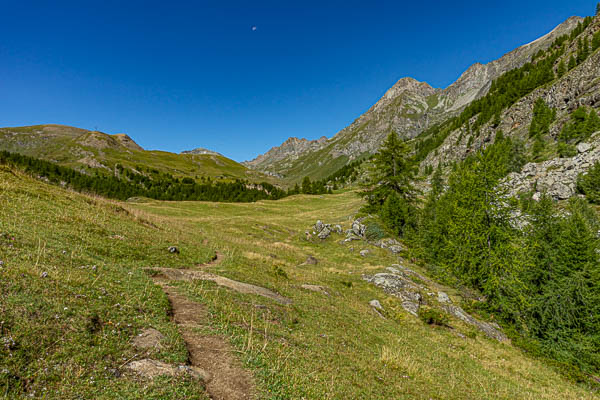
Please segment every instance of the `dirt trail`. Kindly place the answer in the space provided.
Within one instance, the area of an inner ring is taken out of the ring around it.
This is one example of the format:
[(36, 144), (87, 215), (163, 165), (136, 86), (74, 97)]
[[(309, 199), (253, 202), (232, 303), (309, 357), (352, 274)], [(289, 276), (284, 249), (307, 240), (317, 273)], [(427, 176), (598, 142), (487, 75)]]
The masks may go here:
[[(154, 277), (154, 282), (162, 287), (168, 298), (172, 308), (174, 322), (179, 326), (190, 356), (191, 365), (202, 370), (208, 377), (206, 383), (206, 389), (213, 400), (239, 400), (255, 398), (256, 392), (251, 374), (241, 366), (239, 360), (234, 357), (232, 348), (225, 339), (219, 336), (213, 336), (201, 335), (194, 332), (194, 328), (205, 326), (209, 324), (209, 316), (204, 306), (189, 299), (185, 296), (177, 292), (176, 288), (170, 285), (170, 281), (180, 281), (203, 280), (212, 281), (221, 286), (243, 293), (258, 295), (272, 299), (282, 304), (291, 304), (291, 300), (265, 288), (233, 280), (196, 269), (148, 268), (161, 273)], [(220, 264), (223, 259), (222, 253), (217, 252), (210, 262), (203, 264), (198, 264), (196, 268), (203, 268)]]
[(241, 366), (240, 362), (233, 355), (233, 351), (230, 346), (222, 337), (201, 335), (194, 332), (193, 328), (204, 326), (209, 323), (209, 317), (203, 305), (190, 300), (186, 296), (179, 294), (175, 288), (162, 281), (160, 283), (172, 306), (174, 321), (180, 328), (189, 353), (192, 366), (203, 370), (208, 377), (206, 384), (206, 388), (211, 398), (215, 400), (242, 400), (254, 398), (256, 392), (251, 374)]

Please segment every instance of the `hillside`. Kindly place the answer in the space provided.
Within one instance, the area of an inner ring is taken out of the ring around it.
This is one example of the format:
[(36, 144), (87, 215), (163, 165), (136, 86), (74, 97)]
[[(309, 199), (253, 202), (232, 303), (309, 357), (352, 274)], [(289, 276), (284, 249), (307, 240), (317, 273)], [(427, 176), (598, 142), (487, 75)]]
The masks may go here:
[[(592, 392), (569, 381), (541, 361), (531, 358), (507, 342), (499, 342), (458, 318), (450, 317), (448, 327), (429, 325), (403, 310), (403, 299), (364, 279), (368, 276), (390, 276), (423, 287), (428, 304), (461, 304), (464, 293), (429, 282), (420, 268), (386, 250), (361, 241), (339, 244), (336, 235), (326, 241), (307, 239), (305, 233), (318, 218), (347, 227), (361, 203), (352, 191), (324, 197), (300, 196), (248, 205), (186, 202), (116, 203), (75, 194), (4, 168), (0, 170), (0, 308), (3, 316), (0, 328), (0, 393), (9, 398), (177, 398), (204, 399), (226, 390), (218, 384), (228, 369), (239, 374), (227, 384), (230, 395), (270, 399), (295, 398), (443, 398), (464, 399), (483, 398), (524, 399), (594, 399)], [(138, 374), (151, 373), (149, 366), (161, 366), (164, 376), (144, 378)], [(201, 364), (210, 355), (226, 361), (224, 366)], [(168, 246), (177, 246), (178, 252), (168, 252)]]
[(544, 36), (530, 43), (526, 44), (487, 64), (475, 64), (466, 70), (456, 82), (444, 89), (433, 88), (429, 84), (409, 78), (402, 78), (374, 105), (365, 113), (330, 139), (306, 142), (308, 145), (291, 147), (285, 144), (275, 148), (251, 161), (244, 164), (259, 171), (280, 175), (291, 181), (299, 181), (305, 176), (320, 179), (327, 176), (349, 162), (375, 152), (389, 132), (393, 130), (406, 139), (414, 138), (431, 126), (444, 121), (458, 114), (471, 102), (484, 96), (491, 87), (492, 81), (508, 71), (519, 67), (529, 61), (536, 53), (549, 47), (557, 38), (570, 32), (583, 20), (578, 17), (572, 17)]
[(28, 127), (0, 128), (0, 150), (5, 150), (51, 161), (83, 171), (99, 171), (103, 173), (114, 173), (117, 163), (131, 170), (150, 169), (180, 177), (190, 177), (196, 179), (207, 177), (219, 179), (247, 179), (253, 181), (270, 181), (275, 183), (275, 179), (255, 171), (251, 171), (242, 165), (219, 154), (211, 152), (194, 152), (183, 154), (177, 154), (161, 151), (146, 151), (125, 134), (110, 135), (105, 133), (60, 125), (37, 125)]

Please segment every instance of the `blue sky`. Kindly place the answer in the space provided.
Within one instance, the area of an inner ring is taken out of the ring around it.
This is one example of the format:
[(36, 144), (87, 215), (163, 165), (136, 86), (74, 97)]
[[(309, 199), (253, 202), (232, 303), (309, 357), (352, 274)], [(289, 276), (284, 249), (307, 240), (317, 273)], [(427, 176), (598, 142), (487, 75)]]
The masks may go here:
[(0, 126), (16, 126), (46, 123), (59, 123), (111, 133), (125, 132), (145, 148), (177, 152), (197, 147), (208, 147), (239, 161), (252, 158), (292, 136), (314, 139), (324, 135), (330, 137), (364, 112), (400, 78), (408, 75), (437, 87), (446, 87), (474, 62), (487, 62), (542, 35), (572, 15), (593, 15), (596, 2), (587, 0), (475, 1), (284, 1), (47, 1), (41, 2), (0, 0)]

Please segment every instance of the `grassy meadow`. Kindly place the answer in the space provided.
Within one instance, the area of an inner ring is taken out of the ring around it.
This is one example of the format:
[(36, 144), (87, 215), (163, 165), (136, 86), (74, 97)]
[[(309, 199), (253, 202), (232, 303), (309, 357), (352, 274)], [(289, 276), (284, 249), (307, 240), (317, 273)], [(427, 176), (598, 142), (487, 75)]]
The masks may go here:
[[(494, 341), (453, 319), (448, 328), (430, 326), (402, 311), (399, 300), (362, 280), (362, 275), (380, 272), (396, 262), (416, 268), (388, 252), (362, 242), (340, 243), (344, 236), (333, 234), (327, 241), (307, 240), (304, 233), (319, 219), (348, 228), (362, 201), (351, 190), (327, 196), (295, 196), (281, 200), (244, 204), (173, 202), (116, 203), (78, 194), (36, 181), (12, 170), (0, 170), (0, 397), (15, 398), (190, 398), (208, 398), (200, 383), (187, 378), (161, 378), (147, 382), (122, 370), (129, 361), (149, 357), (178, 365), (188, 360), (184, 341), (169, 316), (170, 309), (166, 296), (143, 268), (154, 267), (191, 268), (212, 258), (217, 250), (223, 255), (223, 263), (205, 268), (211, 273), (269, 288), (294, 301), (289, 307), (258, 296), (240, 294), (205, 281), (176, 282), (179, 291), (208, 309), (211, 324), (196, 328), (200, 334), (225, 336), (233, 345), (236, 354), (253, 373), (261, 399), (577, 399), (596, 398), (589, 389), (569, 381), (551, 367), (508, 344)], [(151, 326), (165, 334), (163, 348), (143, 355), (129, 343), (138, 332)], [(368, 302), (377, 298), (386, 308), (386, 319), (373, 312)], [(330, 295), (303, 289), (302, 284), (321, 285)], [(167, 246), (178, 246), (181, 254), (169, 254)], [(304, 263), (309, 255), (319, 260), (317, 264)], [(461, 293), (443, 288), (455, 300)], [(363, 258), (358, 251), (368, 248), (371, 253)]]

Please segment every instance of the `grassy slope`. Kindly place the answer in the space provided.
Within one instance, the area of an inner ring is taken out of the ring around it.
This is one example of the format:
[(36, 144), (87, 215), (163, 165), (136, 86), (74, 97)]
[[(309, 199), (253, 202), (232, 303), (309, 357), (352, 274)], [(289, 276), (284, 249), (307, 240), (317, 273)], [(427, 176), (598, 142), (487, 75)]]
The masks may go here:
[(183, 176), (198, 177), (204, 176), (213, 178), (230, 179), (238, 178), (275, 183), (274, 178), (249, 170), (241, 164), (222, 156), (178, 154), (161, 151), (150, 151), (129, 149), (121, 145), (115, 136), (97, 132), (92, 132), (72, 127), (48, 125), (12, 128), (0, 128), (0, 150), (6, 150), (58, 162), (64, 165), (77, 168), (88, 167), (85, 163), (92, 159), (106, 166), (112, 170), (115, 164), (119, 163), (129, 168), (135, 168), (139, 165), (154, 168), (179, 177)]
[[(368, 302), (377, 298), (390, 309), (400, 310), (398, 299), (389, 297), (360, 278), (362, 274), (380, 271), (398, 260), (383, 250), (372, 248), (374, 255), (367, 258), (360, 257), (357, 251), (368, 246), (353, 243), (354, 251), (338, 243), (340, 236), (321, 243), (312, 243), (304, 239), (304, 232), (317, 219), (349, 225), (349, 219), (359, 207), (359, 201), (353, 192), (321, 197), (296, 196), (276, 202), (262, 202), (253, 204), (169, 203), (156, 202), (130, 206), (146, 217), (162, 224), (176, 224), (182, 231), (199, 232), (217, 244), (227, 259), (212, 271), (232, 278), (265, 286), (293, 299), (295, 305), (286, 308), (260, 298), (236, 294), (203, 282), (180, 284), (181, 291), (210, 307), (214, 317), (214, 327), (229, 335), (248, 364), (254, 367), (268, 398), (291, 398), (330, 399), (366, 398), (471, 399), (475, 398), (540, 399), (593, 398), (592, 394), (570, 383), (542, 362), (529, 358), (513, 346), (494, 342), (456, 321), (450, 322), (455, 329), (433, 328), (399, 310), (396, 320), (383, 320), (371, 311)], [(300, 288), (301, 284), (325, 285), (333, 295), (327, 296)], [(321, 261), (316, 265), (302, 265), (308, 255), (313, 255)], [(455, 332), (461, 332), (469, 338), (460, 338)]]
[[(378, 318), (370, 309), (368, 301), (377, 297), (389, 309), (399, 309), (397, 301), (361, 280), (361, 275), (382, 269), (398, 260), (382, 250), (372, 249), (374, 255), (365, 259), (356, 254), (364, 247), (354, 242), (354, 252), (334, 238), (319, 244), (303, 240), (304, 232), (317, 218), (347, 224), (361, 203), (352, 192), (321, 197), (297, 196), (280, 201), (238, 204), (155, 202), (140, 204), (117, 204), (72, 193), (2, 170), (0, 174), (0, 233), (0, 258), (6, 264), (0, 271), (0, 307), (2, 323), (0, 337), (15, 339), (16, 346), (0, 346), (0, 397), (9, 383), (16, 391), (21, 384), (37, 397), (58, 398), (205, 398), (201, 387), (191, 381), (166, 379), (143, 383), (130, 376), (114, 377), (110, 370), (121, 366), (136, 353), (128, 342), (144, 327), (153, 326), (168, 336), (164, 350), (151, 356), (169, 362), (185, 362), (186, 354), (180, 335), (168, 318), (168, 302), (159, 288), (154, 286), (141, 268), (149, 266), (190, 266), (208, 259), (214, 252), (202, 243), (206, 239), (225, 255), (224, 263), (211, 268), (212, 272), (277, 290), (295, 301), (289, 308), (258, 297), (237, 294), (205, 282), (179, 283), (180, 290), (210, 308), (214, 330), (227, 334), (248, 366), (253, 368), (264, 398), (421, 398), (425, 399), (522, 398), (541, 399), (592, 398), (591, 394), (569, 382), (540, 362), (528, 358), (510, 345), (493, 342), (452, 320), (455, 330), (432, 328), (400, 311), (395, 320)], [(331, 297), (299, 288), (303, 282), (328, 286)], [(181, 247), (181, 255), (169, 255), (164, 249), (173, 243)], [(318, 265), (301, 265), (309, 254), (321, 260)], [(467, 340), (456, 336), (456, 330), (468, 334)], [(93, 324), (93, 315), (99, 316), (101, 323)]]
[[(184, 380), (161, 380), (148, 384), (129, 377), (116, 378), (110, 369), (117, 369), (137, 353), (128, 341), (145, 327), (154, 326), (167, 336), (164, 350), (152, 356), (165, 361), (181, 363), (187, 359), (187, 352), (181, 337), (168, 317), (169, 305), (161, 290), (153, 285), (141, 267), (188, 264), (208, 260), (213, 252), (201, 244), (202, 237), (197, 235), (186, 237), (180, 232), (167, 226), (155, 227), (130, 215), (119, 205), (73, 193), (8, 172), (0, 168), (0, 259), (4, 264), (0, 270), (0, 396), (19, 398), (26, 393), (37, 398), (174, 398), (181, 392), (192, 398), (206, 398), (196, 383)], [(184, 253), (178, 257), (171, 256), (165, 249), (172, 244), (180, 246)]]

